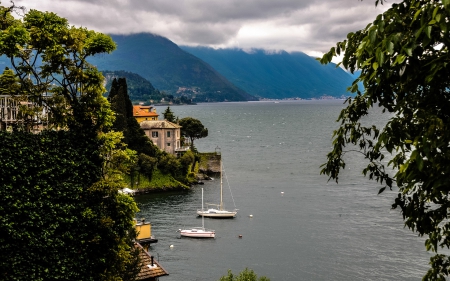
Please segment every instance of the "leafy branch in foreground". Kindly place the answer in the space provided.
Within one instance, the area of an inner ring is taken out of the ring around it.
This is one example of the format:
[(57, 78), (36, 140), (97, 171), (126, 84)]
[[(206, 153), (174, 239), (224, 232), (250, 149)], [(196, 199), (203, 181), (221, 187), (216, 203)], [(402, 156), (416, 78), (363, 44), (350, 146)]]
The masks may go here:
[[(342, 65), (351, 72), (360, 71), (360, 75), (348, 89), (356, 96), (346, 101), (347, 107), (342, 110), (338, 119), (340, 126), (333, 134), (333, 149), (327, 156), (327, 161), (322, 167), (321, 173), (328, 175), (330, 179), (338, 180), (340, 170), (346, 167), (343, 157), (348, 146), (357, 146), (369, 163), (361, 172), (382, 184), (381, 192), (396, 185), (400, 191), (392, 206), (401, 209), (406, 226), (421, 236), (427, 236), (426, 249), (436, 253), (430, 260), (431, 268), (425, 276), (423, 280), (445, 280), (450, 271), (450, 260), (447, 255), (438, 254), (439, 248), (450, 248), (450, 223), (448, 219), (450, 204), (449, 196), (450, 186), (450, 95), (449, 91), (450, 59), (449, 51), (450, 37), (449, 31), (450, 1), (406, 0), (394, 5), (363, 29), (348, 34), (346, 40), (340, 42), (319, 60), (323, 63), (329, 63), (334, 56), (343, 55)], [(390, 118), (385, 127), (363, 126), (360, 119), (370, 114), (370, 109), (376, 105), (380, 106), (384, 114), (390, 114)], [(391, 158), (387, 165), (395, 172), (393, 176), (389, 175), (382, 161), (387, 153)], [(359, 89), (362, 83), (364, 90)]]

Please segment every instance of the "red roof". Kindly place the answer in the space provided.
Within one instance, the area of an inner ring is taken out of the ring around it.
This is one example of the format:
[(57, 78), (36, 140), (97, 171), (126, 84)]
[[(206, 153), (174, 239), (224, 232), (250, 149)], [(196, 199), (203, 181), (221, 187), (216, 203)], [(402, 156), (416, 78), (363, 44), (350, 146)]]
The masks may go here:
[(152, 110), (153, 107), (152, 106), (148, 106), (134, 105), (133, 108), (133, 116), (136, 117), (157, 117), (160, 115), (156, 113), (157, 112)]

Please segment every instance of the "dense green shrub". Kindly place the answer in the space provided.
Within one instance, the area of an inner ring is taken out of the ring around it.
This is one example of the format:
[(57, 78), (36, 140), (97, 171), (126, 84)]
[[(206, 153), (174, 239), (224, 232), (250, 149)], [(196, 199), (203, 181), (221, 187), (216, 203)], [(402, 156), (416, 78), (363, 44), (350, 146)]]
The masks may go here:
[(122, 276), (125, 280), (133, 264), (133, 253), (130, 236), (133, 231), (132, 220), (137, 209), (132, 199), (117, 192), (119, 185), (102, 180), (101, 167), (101, 159), (98, 152), (99, 141), (94, 138), (81, 138), (76, 134), (65, 131), (45, 131), (38, 135), (22, 132), (9, 133), (0, 131), (2, 142), (0, 149), (0, 253), (0, 280), (105, 280), (113, 276)]

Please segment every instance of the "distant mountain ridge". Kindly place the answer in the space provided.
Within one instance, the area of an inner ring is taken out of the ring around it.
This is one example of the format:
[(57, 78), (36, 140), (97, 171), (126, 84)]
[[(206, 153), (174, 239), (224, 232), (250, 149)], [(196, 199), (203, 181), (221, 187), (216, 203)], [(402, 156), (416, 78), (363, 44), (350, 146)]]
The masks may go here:
[[(301, 52), (289, 53), (283, 51), (275, 53), (268, 53), (263, 50), (255, 50), (248, 52), (238, 49), (215, 49), (204, 47), (196, 47), (178, 46), (167, 38), (149, 33), (139, 33), (128, 35), (110, 35), (117, 44), (117, 49), (110, 54), (103, 54), (88, 58), (89, 62), (96, 66), (110, 78), (116, 76), (108, 72), (121, 71), (124, 75), (137, 80), (130, 84), (133, 88), (131, 92), (133, 97), (140, 101), (148, 102), (162, 98), (169, 97), (197, 102), (246, 101), (262, 98), (280, 99), (296, 97), (306, 99), (327, 96), (339, 97), (350, 94), (345, 90), (351, 85), (354, 79), (350, 74), (332, 64), (322, 65), (315, 59)], [(9, 66), (9, 61), (4, 56), (0, 58), (0, 65)], [(139, 77), (131, 74), (137, 74), (149, 82), (144, 81)]]
[(198, 102), (217, 101), (237, 101), (256, 100), (256, 98), (250, 95), (230, 82), (209, 65), (200, 59), (184, 51), (171, 41), (164, 37), (148, 33), (140, 33), (128, 35), (110, 35), (117, 44), (117, 49), (110, 54), (104, 54), (89, 58), (88, 61), (94, 65), (100, 70), (121, 70), (136, 73), (148, 80), (156, 89), (172, 94), (184, 95), (183, 93), (192, 96), (194, 101)]
[(252, 95), (260, 97), (277, 99), (298, 97), (301, 98), (315, 98), (323, 96), (329, 96), (338, 97), (349, 94), (345, 90), (350, 86), (354, 79), (351, 75), (340, 68), (336, 68), (336, 64), (322, 65), (314, 58), (300, 52), (288, 53), (284, 51), (272, 53), (268, 53), (264, 50), (256, 49), (251, 52), (246, 52), (239, 49), (215, 49), (204, 47), (197, 47), (179, 46), (184, 50), (192, 54), (208, 63), (235, 85)]

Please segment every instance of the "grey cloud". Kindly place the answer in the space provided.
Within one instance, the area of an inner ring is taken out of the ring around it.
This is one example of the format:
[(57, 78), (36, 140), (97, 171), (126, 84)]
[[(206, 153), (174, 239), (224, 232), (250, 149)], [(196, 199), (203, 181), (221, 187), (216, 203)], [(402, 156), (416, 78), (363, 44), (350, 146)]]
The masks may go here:
[[(376, 9), (373, 0), (276, 0), (171, 0), (73, 0), (69, 1), (41, 0), (16, 0), (17, 4), (37, 9), (53, 11), (68, 19), (71, 24), (80, 25), (106, 33), (122, 33), (152, 32), (166, 37), (178, 44), (193, 45), (221, 46), (293, 50), (313, 52), (325, 52), (338, 41), (345, 39), (347, 33), (362, 28), (375, 19), (376, 15), (386, 9), (388, 5), (380, 6)], [(244, 38), (238, 32), (243, 28), (260, 24), (266, 24), (270, 23), (272, 32), (266, 36), (251, 36)], [(272, 31), (278, 29), (279, 33)]]
[(195, 25), (191, 26), (185, 30), (183, 30), (183, 37), (185, 41), (191, 44), (198, 44), (199, 41), (204, 45), (216, 45), (221, 44), (226, 41), (235, 36), (238, 30), (238, 27), (231, 25), (224, 25), (220, 26), (207, 24), (207, 25), (200, 24), (202, 25)]

